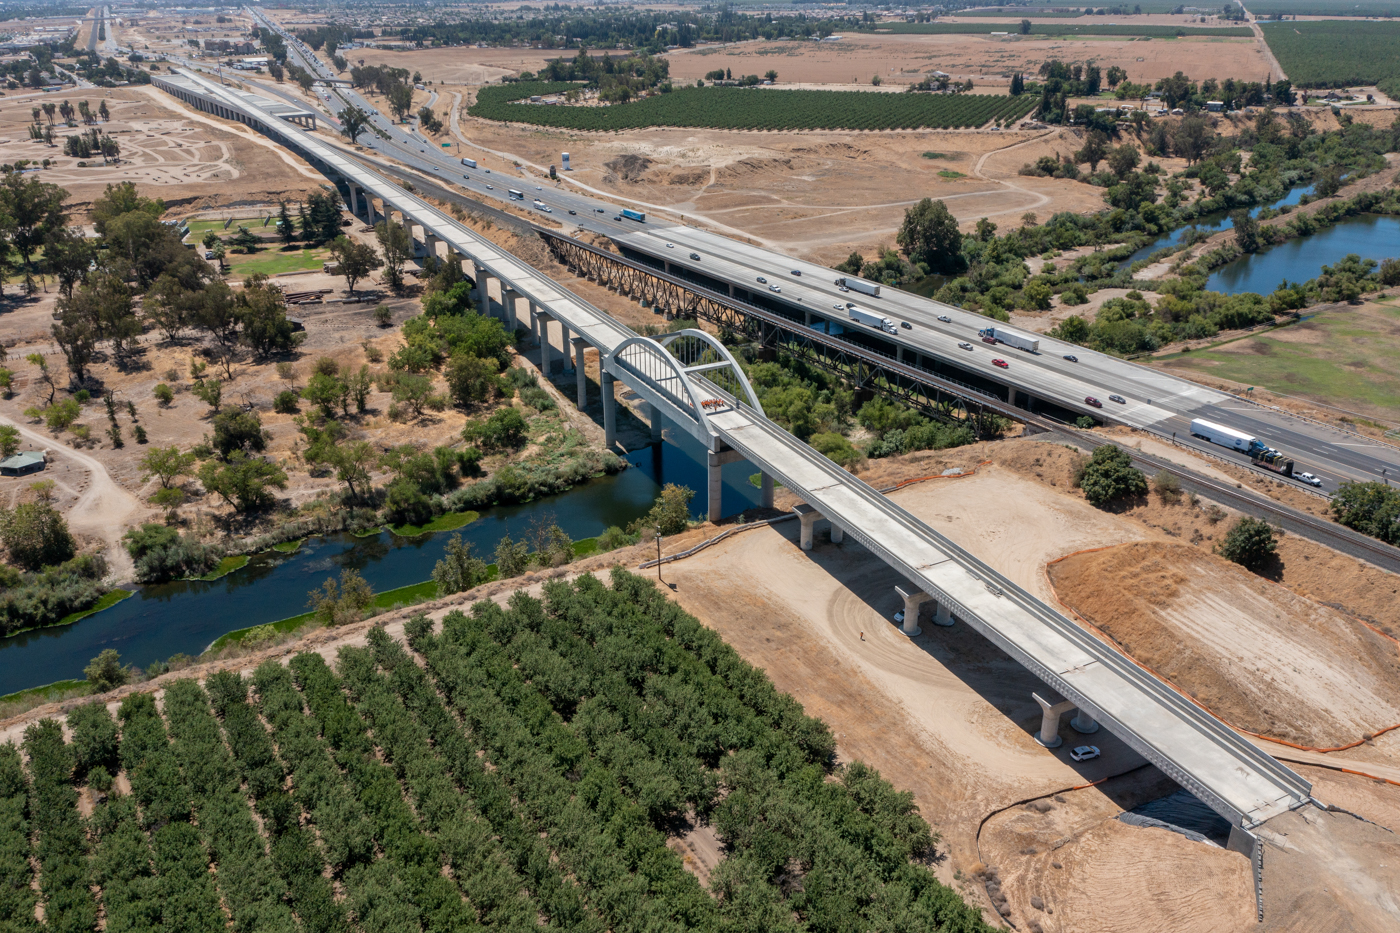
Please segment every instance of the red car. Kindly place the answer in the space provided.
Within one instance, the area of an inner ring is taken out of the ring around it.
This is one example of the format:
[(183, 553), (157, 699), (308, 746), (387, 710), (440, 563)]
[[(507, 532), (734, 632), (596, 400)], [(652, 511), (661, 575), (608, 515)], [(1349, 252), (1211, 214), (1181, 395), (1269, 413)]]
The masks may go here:
[(1097, 408), (1102, 408), (1102, 402), (1096, 398), (1088, 395), (1084, 400), (1086, 404), (1090, 405)]
[(993, 365), (1002, 368), (1009, 368), (1009, 365), (1002, 359), (999, 358), (991, 360)]

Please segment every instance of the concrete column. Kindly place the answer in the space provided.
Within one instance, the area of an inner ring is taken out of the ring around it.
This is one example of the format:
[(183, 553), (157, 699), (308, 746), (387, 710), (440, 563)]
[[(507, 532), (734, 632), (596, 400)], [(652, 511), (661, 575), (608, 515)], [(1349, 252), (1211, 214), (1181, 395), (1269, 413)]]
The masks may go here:
[(504, 323), (508, 332), (513, 335), (517, 331), (516, 302), (519, 296), (518, 292), (503, 283), (502, 294), (502, 304)]
[(552, 349), (549, 338), (549, 328), (550, 318), (544, 314), (537, 314), (539, 329), (539, 343), (541, 354), (541, 371), (547, 379), (550, 375), (552, 360)]
[(723, 517), (722, 498), (722, 462), (718, 453), (711, 451), (707, 451), (708, 493), (708, 521), (717, 522)]
[(473, 260), (474, 276), (478, 309), (478, 313), (484, 316), (489, 316), (490, 310), (489, 291), (487, 281), (488, 276), (482, 266)]
[(793, 507), (799, 518), (801, 526), (799, 545), (802, 550), (809, 551), (813, 549), (813, 530), (816, 521), (822, 518), (821, 514), (805, 502)]
[(939, 600), (936, 605), (934, 624), (941, 626), (948, 627), (954, 625), (951, 615), (949, 605)]
[(905, 587), (896, 587), (896, 592), (903, 600), (903, 619), (901, 631), (912, 638), (922, 633), (918, 623), (923, 604), (929, 601), (931, 597), (926, 593), (920, 590), (906, 591)]
[(561, 333), (561, 341), (560, 345), (563, 359), (563, 368), (566, 372), (574, 368), (573, 363), (573, 350), (571, 342), (570, 331), (567, 325), (562, 320), (559, 322)]
[(1064, 742), (1058, 734), (1061, 716), (1076, 706), (1073, 702), (1064, 699), (1052, 691), (1046, 689), (1037, 691), (1033, 696), (1037, 703), (1041, 706), (1043, 715), (1041, 728), (1035, 738), (1038, 743), (1047, 748), (1058, 748)]
[(425, 255), (434, 259), (438, 259), (438, 248), (439, 238), (425, 229), (424, 237)]
[(535, 303), (531, 300), (528, 305), (528, 309), (531, 337), (531, 342), (537, 346), (540, 342), (540, 316), (537, 311)]
[(604, 419), (605, 441), (605, 448), (610, 449), (616, 444), (616, 406), (614, 394), (613, 377), (603, 371), (600, 375), (600, 382)]
[(410, 246), (410, 252), (415, 258), (419, 256), (418, 244), (415, 239), (414, 226), (409, 216), (405, 212), (400, 212), (401, 224), (408, 238)]
[(772, 476), (766, 472), (762, 472), (760, 481), (761, 497), (760, 505), (764, 508), (773, 508), (774, 498), (774, 480)]
[(580, 410), (586, 409), (587, 399), (586, 350), (588, 342), (583, 338), (577, 337), (572, 339), (576, 360), (576, 373), (577, 405)]
[(1070, 723), (1071, 727), (1081, 734), (1093, 734), (1099, 730), (1099, 724), (1087, 713), (1080, 708)]
[(844, 539), (844, 531), (837, 525), (834, 522), (830, 524), (830, 530), (831, 540), (833, 544), (841, 544)]
[(650, 409), (650, 418), (651, 438), (653, 443), (662, 443), (664, 440), (663, 432), (664, 426), (664, 420), (657, 406), (651, 404)]

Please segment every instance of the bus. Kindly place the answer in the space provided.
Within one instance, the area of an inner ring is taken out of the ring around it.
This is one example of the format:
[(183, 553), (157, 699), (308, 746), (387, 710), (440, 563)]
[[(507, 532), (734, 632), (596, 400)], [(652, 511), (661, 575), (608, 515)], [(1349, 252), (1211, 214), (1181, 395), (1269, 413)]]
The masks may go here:
[(524, 194), (521, 190), (513, 189), (508, 189), (508, 197), (513, 200), (524, 200)]
[(620, 214), (623, 218), (645, 223), (646, 218), (644, 212), (637, 211), (625, 208), (620, 211)]

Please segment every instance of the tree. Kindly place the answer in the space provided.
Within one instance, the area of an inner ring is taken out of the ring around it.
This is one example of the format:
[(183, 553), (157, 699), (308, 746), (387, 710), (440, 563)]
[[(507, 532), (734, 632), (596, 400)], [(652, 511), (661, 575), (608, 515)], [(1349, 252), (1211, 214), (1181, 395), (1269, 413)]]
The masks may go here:
[[(79, 386), (85, 381), (88, 363), (90, 363), (98, 341), (98, 333), (94, 323), (88, 316), (75, 312), (62, 312), (58, 323), (51, 324), (51, 331), (57, 344), (65, 357), (73, 382)], [(65, 300), (60, 297), (60, 304)]]
[(1256, 252), (1261, 244), (1259, 240), (1260, 225), (1258, 221), (1247, 208), (1230, 213), (1236, 243), (1243, 252), (1250, 253)]
[(259, 273), (248, 278), (236, 297), (237, 311), (242, 327), (241, 338), (258, 359), (264, 360), (275, 353), (284, 353), (294, 348), (299, 342), (299, 336), (287, 316), (285, 298), (280, 290), (271, 285), (267, 276)]
[(91, 693), (96, 694), (104, 693), (129, 683), (130, 672), (122, 667), (119, 653), (114, 649), (104, 649), (83, 671), (90, 686)]
[(277, 225), (277, 233), (286, 248), (291, 248), (296, 242), (296, 228), (285, 200), (279, 202), (279, 213)]
[(34, 571), (71, 560), (76, 552), (76, 543), (63, 516), (49, 503), (46, 493), (41, 493), (36, 500), (22, 503), (13, 509), (0, 509), (0, 539), (5, 543), (11, 563), (23, 569)]
[(231, 288), (223, 280), (215, 279), (203, 291), (193, 315), (194, 325), (209, 334), (218, 346), (220, 360), (223, 365), (226, 378), (232, 379), (231, 364), (239, 342), (242, 319), (236, 298)]
[(689, 528), (690, 510), (689, 505), (695, 494), (694, 489), (669, 483), (664, 485), (662, 491), (655, 500), (652, 508), (647, 514), (633, 522), (629, 527), (631, 534), (640, 534), (645, 538), (655, 534), (658, 527), (662, 535), (675, 535)]
[(38, 368), (38, 381), (49, 388), (48, 397), (45, 404), (52, 405), (57, 389), (57, 383), (49, 367), (46, 359), (42, 354), (36, 353), (26, 355), (26, 361)]
[(527, 438), (528, 425), (519, 411), (512, 407), (505, 407), (493, 412), (491, 416), (483, 422), (470, 422), (463, 428), (462, 435), (467, 442), (478, 445), (484, 450), (517, 449), (524, 445)]
[(880, 86), (882, 82), (881, 76), (878, 74), (872, 75), (871, 84), (874, 86)]
[(216, 415), (221, 411), (222, 397), (222, 382), (213, 378), (199, 380), (192, 388), (192, 394), (210, 407), (211, 413)]
[(375, 225), (375, 234), (383, 254), (384, 282), (397, 292), (403, 288), (403, 269), (405, 264), (412, 256), (412, 244), (407, 231), (402, 225), (381, 221)]
[(1086, 137), (1084, 146), (1074, 154), (1074, 159), (1078, 162), (1089, 164), (1091, 173), (1096, 172), (1098, 164), (1106, 158), (1109, 150), (1107, 134), (1100, 130), (1096, 129), (1090, 131)]
[(287, 475), (276, 463), (249, 457), (240, 450), (230, 455), (228, 462), (222, 464), (214, 460), (208, 461), (201, 466), (197, 477), (206, 489), (222, 498), (240, 512), (254, 511), (270, 505), (272, 500), (271, 487), (287, 489)]
[(1019, 26), (1019, 33), (1023, 35), (1027, 35), (1031, 33), (1032, 25), (1031, 21), (1028, 19), (1021, 19)]
[(1200, 161), (1209, 151), (1214, 135), (1204, 117), (1199, 115), (1188, 115), (1182, 119), (1171, 139), (1171, 146), (1174, 155), (1187, 160), (1188, 165)]
[(958, 270), (962, 265), (962, 240), (956, 221), (943, 202), (925, 198), (916, 205), (908, 209), (897, 237), (898, 244), (911, 261), (925, 263), (931, 271), (945, 273)]
[(6, 459), (16, 454), (20, 448), (20, 433), (16, 427), (9, 425), (0, 425), (0, 459)]
[(236, 233), (230, 240), (230, 244), (233, 248), (241, 251), (246, 254), (250, 254), (258, 248), (261, 242), (259, 237), (248, 230), (246, 226), (240, 225)]
[(338, 404), (344, 407), (348, 407), (349, 388), (346, 383), (339, 378), (325, 373), (317, 372), (308, 380), (308, 385), (301, 390), (301, 397), (320, 407), (322, 416), (328, 419), (334, 417), (334, 409)]
[(105, 99), (99, 103), (98, 113), (102, 121), (106, 122), (110, 120), (110, 112)]
[(387, 96), (389, 106), (394, 115), (397, 122), (403, 122), (412, 108), (413, 96), (413, 88), (407, 84), (398, 83), (389, 88)]
[(330, 245), (331, 256), (338, 263), (340, 274), (345, 277), (349, 294), (353, 295), (356, 283), (384, 264), (375, 250), (370, 246), (353, 241), (343, 235), (336, 238)]
[(358, 137), (370, 124), (369, 116), (357, 107), (351, 106), (339, 112), (337, 117), (341, 124), (341, 133), (354, 145), (357, 141)]
[(0, 185), (0, 227), (13, 248), (21, 256), (25, 277), (26, 294), (32, 294), (38, 289), (34, 282), (32, 260), (33, 254), (65, 224), (67, 218), (63, 211), (63, 206), (68, 194), (63, 188), (17, 172), (8, 172)]
[(141, 481), (146, 482), (154, 476), (158, 479), (162, 488), (171, 488), (173, 483), (181, 476), (189, 475), (196, 460), (194, 453), (182, 452), (174, 445), (167, 447), (150, 448), (143, 456), (140, 462), (142, 472)]
[(1125, 497), (1143, 495), (1147, 490), (1146, 476), (1141, 471), (1133, 467), (1131, 455), (1126, 451), (1111, 444), (1105, 444), (1095, 449), (1089, 462), (1085, 467), (1080, 483), (1089, 502), (1100, 507), (1108, 503)]
[(484, 359), (463, 351), (453, 356), (444, 374), (450, 396), (458, 407), (467, 408), (490, 399), (501, 388), (495, 359)]
[(327, 626), (337, 626), (360, 621), (373, 601), (373, 590), (360, 574), (351, 567), (341, 570), (339, 585), (334, 578), (327, 578), (321, 588), (310, 591), (308, 605)]
[(268, 441), (256, 410), (244, 411), (235, 407), (217, 412), (212, 421), (213, 433), (211, 445), (220, 458), (229, 459), (235, 452), (249, 454), (263, 452)]
[(350, 501), (358, 501), (364, 498), (369, 491), (371, 483), (370, 470), (377, 464), (378, 456), (372, 444), (367, 441), (359, 441), (354, 443), (336, 447), (331, 459), (332, 464), (335, 468), (337, 480), (345, 483)]
[(1384, 482), (1344, 482), (1333, 496), (1330, 506), (1333, 515), (1340, 524), (1394, 545), (1400, 545), (1400, 490)]
[(1077, 315), (1072, 315), (1067, 318), (1057, 327), (1052, 330), (1051, 335), (1067, 342), (1083, 345), (1090, 338), (1090, 328), (1088, 323), (1084, 318)]
[(165, 206), (163, 200), (144, 197), (139, 192), (134, 182), (128, 181), (107, 185), (103, 193), (94, 200), (90, 213), (96, 232), (104, 238), (108, 235), (107, 225), (116, 218), (134, 212), (140, 212), (157, 219), (164, 214)]
[(71, 297), (75, 287), (87, 274), (97, 258), (97, 252), (91, 240), (84, 236), (80, 229), (69, 227), (58, 227), (44, 245), (44, 262), (46, 269), (58, 279), (60, 291), (65, 297)]
[(1277, 549), (1277, 538), (1281, 533), (1266, 521), (1244, 516), (1231, 528), (1217, 547), (1217, 553), (1255, 573), (1264, 569), (1274, 560)]
[(529, 567), (529, 551), (524, 543), (514, 541), (508, 533), (499, 541), (494, 555), (498, 573), (501, 578), (509, 578), (517, 576), (524, 572)]
[(1125, 143), (1113, 149), (1108, 155), (1109, 168), (1120, 180), (1125, 178), (1136, 169), (1140, 161), (1140, 156), (1138, 150), (1130, 144)]
[(1119, 66), (1113, 65), (1108, 68), (1105, 73), (1105, 78), (1110, 88), (1115, 88), (1127, 78), (1127, 74), (1125, 70)]
[[(404, 373), (397, 378), (392, 394), (394, 401), (407, 404), (415, 416), (421, 416), (425, 408), (432, 408), (438, 410), (445, 406), (445, 399), (432, 393), (432, 381), (429, 376)], [(510, 412), (515, 409), (505, 409)], [(515, 416), (520, 417), (518, 411)]]
[(472, 556), (472, 544), (463, 542), (460, 534), (453, 534), (447, 543), (443, 558), (437, 562), (432, 573), (432, 578), (437, 587), (436, 594), (440, 597), (469, 590), (485, 580), (488, 574), (487, 564), (480, 559)]
[(765, 73), (765, 79), (772, 84), (776, 84), (778, 80), (778, 71), (771, 69)]

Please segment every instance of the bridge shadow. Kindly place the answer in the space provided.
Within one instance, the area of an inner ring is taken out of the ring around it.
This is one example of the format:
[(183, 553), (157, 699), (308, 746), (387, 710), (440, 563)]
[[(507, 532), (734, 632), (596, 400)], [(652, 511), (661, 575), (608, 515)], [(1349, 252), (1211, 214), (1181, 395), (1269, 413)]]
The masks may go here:
[[(1074, 714), (1064, 714), (1058, 732), (1064, 744), (1054, 749), (1042, 748), (1034, 740), (1042, 722), (1042, 711), (1033, 694), (1050, 690), (1041, 679), (960, 618), (949, 628), (933, 624), (931, 604), (926, 604), (920, 622), (922, 633), (913, 637), (905, 635), (894, 617), (904, 606), (894, 587), (916, 588), (901, 574), (848, 535), (840, 545), (831, 543), (827, 522), (818, 522), (813, 549), (804, 555), (844, 589), (826, 609), (834, 637), (858, 639), (861, 632), (870, 647), (860, 649), (862, 661), (896, 677), (934, 683), (947, 676), (958, 680), (1001, 716), (1001, 723), (982, 721), (980, 730), (990, 736), (1002, 733), (1021, 750), (1055, 757), (1080, 775), (1083, 784), (1149, 765), (1144, 758), (1102, 725), (1094, 734), (1080, 734), (1069, 724)], [(1071, 749), (1086, 744), (1100, 748), (1100, 758), (1078, 763), (1070, 758)], [(796, 521), (773, 526), (796, 549), (801, 528)], [(1141, 804), (1142, 797), (1124, 788), (1124, 809)], [(1116, 791), (1106, 786), (1103, 791), (1114, 799)], [(965, 711), (948, 711), (954, 715), (966, 715)]]

